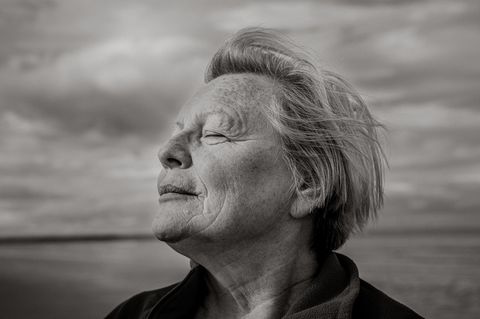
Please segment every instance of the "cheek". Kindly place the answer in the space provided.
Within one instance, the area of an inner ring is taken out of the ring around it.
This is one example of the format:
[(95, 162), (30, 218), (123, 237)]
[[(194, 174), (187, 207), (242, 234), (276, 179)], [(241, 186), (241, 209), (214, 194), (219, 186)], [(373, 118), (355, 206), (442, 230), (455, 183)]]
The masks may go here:
[(282, 188), (289, 184), (289, 175), (286, 166), (278, 153), (274, 147), (255, 149), (245, 154), (245, 156), (239, 157), (231, 171), (236, 175), (231, 178), (237, 178), (240, 186), (241, 185), (249, 190), (254, 190), (259, 193), (264, 193), (271, 189)]
[(195, 172), (202, 186), (205, 196), (204, 203), (203, 214), (210, 215), (219, 211), (223, 205), (226, 197), (226, 195), (231, 187), (228, 176), (228, 169), (224, 163), (229, 161), (224, 157), (216, 154), (204, 152), (197, 155), (197, 158), (193, 158), (196, 162), (194, 166)]
[(244, 208), (255, 209), (254, 205), (263, 207), (269, 204), (277, 198), (283, 197), (290, 186), (291, 181), (286, 166), (274, 148), (266, 148), (260, 145), (253, 147), (247, 144), (244, 149), (238, 149), (234, 152), (226, 152), (211, 154), (208, 155), (199, 167), (199, 175), (204, 183), (208, 193), (208, 201), (217, 206), (217, 211), (225, 206), (231, 209), (236, 209)]
[(219, 236), (225, 240), (234, 238), (238, 239), (260, 235), (275, 224), (282, 223), (281, 215), (289, 209), (287, 192), (290, 187), (290, 178), (286, 166), (273, 150), (257, 142), (246, 145), (225, 151), (210, 152), (196, 162), (196, 173), (203, 184), (207, 195), (203, 203), (202, 215), (195, 218), (195, 223), (205, 236)]

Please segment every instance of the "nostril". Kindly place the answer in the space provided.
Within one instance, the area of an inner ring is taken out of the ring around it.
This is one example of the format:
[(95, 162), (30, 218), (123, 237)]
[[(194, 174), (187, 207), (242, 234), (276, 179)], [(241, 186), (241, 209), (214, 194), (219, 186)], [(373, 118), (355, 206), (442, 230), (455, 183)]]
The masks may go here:
[(169, 166), (172, 167), (181, 167), (182, 165), (182, 164), (178, 159), (171, 157), (170, 157), (166, 159), (168, 163)]
[(191, 162), (191, 155), (190, 155), (187, 143), (180, 136), (175, 137), (177, 138), (172, 138), (168, 143), (159, 150), (158, 156), (161, 163), (164, 168), (174, 169), (172, 168), (185, 169), (191, 166)]

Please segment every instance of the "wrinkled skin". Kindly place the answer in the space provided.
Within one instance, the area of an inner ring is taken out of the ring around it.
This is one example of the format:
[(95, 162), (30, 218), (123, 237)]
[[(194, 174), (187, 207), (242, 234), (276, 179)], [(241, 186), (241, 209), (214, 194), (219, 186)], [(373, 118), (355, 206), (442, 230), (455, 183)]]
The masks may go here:
[(169, 242), (174, 242), (190, 237), (201, 238), (205, 240), (221, 240), (236, 241), (246, 236), (251, 238), (265, 233), (265, 230), (282, 221), (289, 208), (288, 191), (292, 183), (291, 176), (281, 156), (281, 150), (274, 131), (261, 111), (262, 105), (270, 103), (273, 92), (273, 85), (269, 80), (259, 76), (248, 74), (224, 75), (212, 81), (203, 88), (187, 103), (178, 116), (176, 128), (172, 136), (159, 152), (159, 158), (164, 168), (159, 175), (158, 182), (159, 186), (167, 184), (192, 187), (199, 196), (177, 195), (165, 200), (160, 197), (160, 210), (154, 221), (154, 233), (159, 239)]
[(174, 249), (208, 270), (207, 283), (209, 292), (195, 318), (280, 318), (292, 303), (308, 286), (317, 266), (315, 257), (309, 246), (312, 230), (309, 202), (297, 193), (289, 194), (292, 183), (292, 177), (281, 155), (281, 147), (276, 134), (262, 112), (262, 107), (271, 102), (275, 87), (269, 79), (251, 74), (223, 75), (210, 82), (189, 101), (179, 114), (175, 130), (158, 154), (163, 167), (158, 179), (159, 193), (169, 184), (188, 190), (189, 195), (174, 193), (161, 195), (159, 199), (160, 209), (153, 223), (153, 229), (157, 238), (166, 242)]

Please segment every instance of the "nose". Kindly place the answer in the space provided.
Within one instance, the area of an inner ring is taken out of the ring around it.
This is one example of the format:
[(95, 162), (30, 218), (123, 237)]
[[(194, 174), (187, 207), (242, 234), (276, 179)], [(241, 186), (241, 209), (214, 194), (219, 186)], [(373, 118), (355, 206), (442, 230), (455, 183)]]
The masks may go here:
[(169, 140), (165, 145), (161, 147), (158, 153), (158, 157), (162, 165), (166, 169), (172, 169), (177, 168), (184, 169), (189, 168), (192, 164), (192, 160), (190, 152), (187, 145), (182, 137), (177, 137)]

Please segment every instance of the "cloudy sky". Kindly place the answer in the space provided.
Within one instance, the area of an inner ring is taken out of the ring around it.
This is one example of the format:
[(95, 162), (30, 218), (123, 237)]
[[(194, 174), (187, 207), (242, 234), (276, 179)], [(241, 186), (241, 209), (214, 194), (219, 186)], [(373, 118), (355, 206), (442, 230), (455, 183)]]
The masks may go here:
[(156, 175), (159, 168), (156, 153), (179, 106), (202, 81), (204, 68), (210, 56), (228, 35), (245, 26), (262, 26), (280, 29), (297, 42), (313, 51), (322, 65), (345, 75), (361, 92), (376, 114), (388, 127), (387, 140), (390, 169), (387, 175), (387, 200), (385, 210), (376, 227), (383, 228), (480, 228), (480, 62), (480, 4), (477, 0), (447, 1), (382, 1), (378, 0), (346, 1), (273, 1), (205, 0), (197, 1), (119, 0), (0, 0), (0, 235), (58, 234), (116, 232), (148, 232), (151, 219), (156, 210)]

